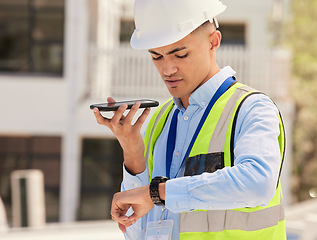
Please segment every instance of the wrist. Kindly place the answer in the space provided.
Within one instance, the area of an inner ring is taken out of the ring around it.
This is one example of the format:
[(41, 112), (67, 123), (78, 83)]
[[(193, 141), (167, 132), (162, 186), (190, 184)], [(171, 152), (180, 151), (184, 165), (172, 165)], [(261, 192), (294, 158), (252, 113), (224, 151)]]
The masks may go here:
[(143, 155), (138, 155), (124, 154), (124, 164), (126, 169), (130, 174), (135, 175), (139, 174), (145, 171), (146, 168), (145, 159)]
[(164, 200), (165, 202), (165, 186), (166, 182), (162, 182), (164, 183), (160, 183), (159, 186), (159, 195), (160, 199)]

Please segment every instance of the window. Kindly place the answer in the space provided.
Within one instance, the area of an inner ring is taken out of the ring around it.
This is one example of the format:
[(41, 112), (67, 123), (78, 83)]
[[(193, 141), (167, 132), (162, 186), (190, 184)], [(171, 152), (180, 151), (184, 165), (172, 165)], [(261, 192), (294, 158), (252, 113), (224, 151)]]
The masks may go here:
[(61, 152), (61, 137), (39, 136), (34, 136), (32, 137), (0, 137), (0, 195), (5, 205), (9, 223), (12, 221), (11, 210), (11, 194), (10, 175), (12, 171), (26, 169), (38, 169), (44, 172), (45, 190), (46, 214), (46, 220), (49, 222), (53, 222), (58, 221), (59, 205), (60, 166)]
[(123, 43), (127, 43), (129, 42), (132, 35), (135, 29), (134, 21), (132, 19), (131, 21), (127, 20), (121, 20), (120, 29), (120, 42)]
[(0, 0), (0, 72), (9, 72), (33, 74), (58, 75), (63, 75), (63, 49), (64, 27), (64, 0)]
[(246, 44), (246, 28), (245, 24), (225, 24), (227, 23), (222, 24), (220, 23), (219, 31), (220, 30), (222, 34), (222, 44), (239, 45), (245, 46)]
[(119, 191), (122, 180), (123, 152), (119, 143), (117, 140), (107, 139), (83, 139), (82, 167), (81, 200), (79, 211), (79, 220), (93, 220), (111, 218), (110, 213), (111, 205), (113, 194)]

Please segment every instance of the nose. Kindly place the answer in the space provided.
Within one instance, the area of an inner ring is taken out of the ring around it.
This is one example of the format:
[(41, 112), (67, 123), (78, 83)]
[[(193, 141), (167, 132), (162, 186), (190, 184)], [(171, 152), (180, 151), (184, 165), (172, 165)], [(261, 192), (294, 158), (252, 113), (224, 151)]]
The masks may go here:
[(163, 72), (165, 76), (171, 76), (175, 74), (178, 70), (178, 68), (174, 63), (174, 62), (170, 60), (164, 59), (163, 68)]

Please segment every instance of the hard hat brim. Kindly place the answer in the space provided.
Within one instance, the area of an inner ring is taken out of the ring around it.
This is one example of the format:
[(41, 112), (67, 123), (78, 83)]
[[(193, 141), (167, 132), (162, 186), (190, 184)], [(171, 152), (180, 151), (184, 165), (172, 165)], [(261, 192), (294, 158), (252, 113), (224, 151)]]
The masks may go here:
[(176, 34), (166, 34), (162, 35), (162, 33), (159, 37), (155, 38), (151, 37), (147, 38), (145, 37), (141, 39), (136, 37), (137, 33), (135, 30), (133, 34), (131, 38), (130, 44), (134, 49), (139, 50), (152, 49), (161, 47), (169, 45), (179, 41), (180, 40), (184, 38), (188, 35), (193, 31), (196, 29), (193, 29), (188, 31)]

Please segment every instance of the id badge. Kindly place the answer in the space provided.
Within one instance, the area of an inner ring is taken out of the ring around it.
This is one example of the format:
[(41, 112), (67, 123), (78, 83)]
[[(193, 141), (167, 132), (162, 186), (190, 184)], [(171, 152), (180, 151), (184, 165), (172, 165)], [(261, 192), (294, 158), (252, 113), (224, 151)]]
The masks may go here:
[(172, 231), (173, 225), (173, 220), (160, 220), (162, 221), (149, 222), (147, 225), (147, 227), (145, 239), (148, 240), (171, 240)]

